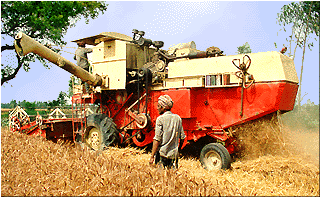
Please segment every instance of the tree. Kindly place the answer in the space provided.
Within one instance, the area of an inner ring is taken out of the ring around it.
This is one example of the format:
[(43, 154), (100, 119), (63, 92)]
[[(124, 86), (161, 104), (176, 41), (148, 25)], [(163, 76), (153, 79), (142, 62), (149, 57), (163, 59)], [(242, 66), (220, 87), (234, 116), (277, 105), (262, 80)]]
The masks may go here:
[[(57, 46), (67, 44), (62, 40), (68, 28), (75, 26), (76, 22), (80, 20), (82, 16), (85, 18), (85, 22), (89, 23), (89, 18), (96, 19), (101, 11), (102, 15), (107, 9), (108, 4), (102, 1), (1, 1), (1, 32), (3, 40), (5, 35), (7, 36), (14, 37), (17, 33), (21, 31), (30, 36), (41, 43), (50, 48), (53, 45)], [(11, 53), (12, 59), (16, 58), (17, 61), (11, 61), (6, 64), (1, 63), (1, 85), (15, 77), (21, 67), (27, 72), (30, 68), (29, 64), (37, 59), (48, 69), (47, 61), (43, 58), (33, 53), (20, 57), (16, 53)], [(14, 43), (10, 45), (6, 44), (1, 46), (1, 52), (6, 51), (14, 51)], [(57, 52), (60, 50), (56, 49), (54, 50)]]
[(247, 41), (244, 45), (237, 47), (238, 50), (237, 51), (238, 54), (244, 54), (251, 53), (251, 49), (249, 44), (248, 43)]
[(69, 98), (73, 96), (73, 82), (75, 79), (74, 75), (71, 75), (70, 79), (68, 83), (69, 88), (68, 89), (68, 96)]
[(16, 101), (17, 100), (12, 100), (9, 105), (10, 108), (13, 109), (18, 105)]
[(21, 102), (22, 101), (18, 101), (18, 105), (23, 108), (27, 107), (26, 106), (26, 102), (28, 101), (24, 100)]
[(66, 98), (64, 98), (68, 96), (67, 95), (65, 92), (60, 91), (59, 96), (58, 94), (57, 102), (58, 102), (60, 106), (64, 106), (66, 103)]
[[(295, 3), (293, 2), (288, 5), (284, 5), (281, 10), (281, 13), (278, 13), (277, 21), (283, 28), (279, 31), (284, 30), (286, 33), (286, 25), (292, 25), (292, 34), (289, 36), (290, 40), (286, 39), (289, 43), (289, 54), (294, 60), (297, 47), (303, 48), (304, 41), (304, 37), (314, 33), (319, 37), (319, 10), (315, 10), (320, 7), (320, 2), (303, 2)], [(295, 40), (296, 46), (295, 44), (293, 55), (291, 50), (292, 46), (292, 42)], [(310, 50), (313, 46), (313, 41), (307, 44)]]
[(36, 110), (34, 109), (36, 109), (36, 105), (35, 102), (30, 102), (26, 101), (25, 104), (25, 109), (27, 110), (25, 110), (27, 114), (31, 115), (35, 115), (36, 114)]
[(2, 109), (6, 108), (10, 108), (10, 104), (8, 103), (1, 103), (1, 107)]
[[(309, 35), (314, 34), (319, 38), (319, 14), (320, 2), (315, 1), (309, 2), (300, 2), (296, 2), (298, 3), (293, 2), (288, 5), (284, 5), (281, 10), (281, 11), (278, 15), (277, 21), (279, 22), (279, 25), (283, 26), (283, 30), (286, 32), (285, 25), (292, 25), (291, 29), (292, 33), (289, 37), (289, 49), (289, 54), (294, 60), (295, 56), (296, 50), (298, 46), (303, 49), (301, 69), (297, 101), (300, 108), (302, 99), (301, 96), (302, 81), (303, 67), (306, 45), (307, 45), (310, 50), (313, 46), (313, 42), (309, 42)], [(293, 54), (291, 49), (293, 40), (296, 43)]]
[(50, 112), (53, 108), (54, 108), (58, 106), (59, 106), (59, 102), (56, 100), (52, 100), (54, 101), (48, 101), (48, 106), (47, 107)]

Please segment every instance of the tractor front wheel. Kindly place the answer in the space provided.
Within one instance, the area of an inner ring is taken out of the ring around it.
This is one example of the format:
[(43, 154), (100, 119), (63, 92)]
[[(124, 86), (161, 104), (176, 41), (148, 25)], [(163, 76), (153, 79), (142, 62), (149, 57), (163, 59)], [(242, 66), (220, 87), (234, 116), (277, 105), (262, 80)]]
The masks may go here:
[(87, 117), (87, 125), (85, 137), (85, 142), (88, 146), (94, 150), (102, 150), (116, 142), (117, 142), (118, 138), (118, 132), (115, 124), (112, 120), (112, 119), (108, 117), (104, 114), (93, 114)]
[(230, 168), (231, 164), (231, 157), (228, 151), (222, 144), (216, 143), (210, 143), (203, 147), (200, 154), (200, 159), (201, 163), (204, 168), (209, 170), (220, 169), (226, 169)]

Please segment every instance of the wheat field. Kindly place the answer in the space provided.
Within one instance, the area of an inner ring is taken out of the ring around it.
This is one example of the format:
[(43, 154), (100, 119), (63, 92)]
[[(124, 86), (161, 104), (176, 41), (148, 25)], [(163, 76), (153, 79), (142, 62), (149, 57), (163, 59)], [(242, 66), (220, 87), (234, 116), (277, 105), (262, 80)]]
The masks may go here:
[(24, 134), (12, 133), (6, 128), (1, 128), (1, 196), (118, 196), (255, 196), (319, 196), (319, 132), (306, 133), (298, 138), (300, 143), (304, 137), (311, 149), (304, 148), (307, 146), (297, 144), (292, 131), (288, 131), (272, 121), (253, 122), (231, 130), (238, 140), (241, 148), (241, 154), (232, 164), (229, 170), (208, 171), (202, 168), (200, 162), (195, 157), (182, 157), (179, 161), (179, 170), (164, 170), (148, 163), (150, 154), (144, 150), (130, 147), (124, 148), (110, 147), (102, 152), (95, 152), (67, 143), (54, 143), (37, 136), (28, 136)]

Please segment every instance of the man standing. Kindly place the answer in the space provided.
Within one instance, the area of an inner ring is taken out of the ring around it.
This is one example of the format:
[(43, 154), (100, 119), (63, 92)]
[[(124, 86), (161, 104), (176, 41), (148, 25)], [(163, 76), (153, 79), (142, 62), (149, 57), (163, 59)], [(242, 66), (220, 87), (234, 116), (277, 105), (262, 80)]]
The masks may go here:
[[(93, 51), (92, 48), (85, 48), (85, 43), (80, 41), (80, 42), (76, 43), (78, 44), (78, 48), (75, 52), (75, 54), (74, 59), (77, 60), (77, 65), (84, 69), (85, 70), (89, 72), (89, 65), (88, 58), (87, 54), (92, 52)], [(85, 87), (88, 94), (89, 87), (87, 83), (85, 81)]]
[(181, 145), (184, 138), (185, 140), (185, 134), (183, 130), (181, 117), (172, 113), (171, 110), (173, 103), (172, 99), (167, 95), (163, 95), (158, 98), (158, 104), (157, 108), (159, 112), (160, 116), (156, 119), (155, 134), (153, 144), (151, 157), (149, 163), (153, 165), (154, 161), (157, 165), (158, 161), (163, 167), (169, 168), (173, 167), (178, 168), (178, 157), (179, 143), (179, 139), (181, 139)]

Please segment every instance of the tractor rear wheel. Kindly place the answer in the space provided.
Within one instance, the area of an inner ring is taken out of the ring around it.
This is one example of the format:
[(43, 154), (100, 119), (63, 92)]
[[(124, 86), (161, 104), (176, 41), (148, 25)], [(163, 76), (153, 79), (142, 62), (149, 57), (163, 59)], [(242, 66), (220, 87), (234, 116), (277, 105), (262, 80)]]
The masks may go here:
[(204, 168), (209, 170), (220, 169), (226, 169), (230, 168), (231, 164), (231, 157), (228, 151), (222, 144), (216, 143), (210, 143), (203, 147), (200, 154), (200, 159), (201, 163)]
[(112, 119), (108, 117), (104, 114), (93, 114), (87, 117), (87, 125), (85, 137), (85, 142), (88, 146), (94, 150), (103, 150), (114, 143), (118, 140), (118, 132), (115, 124), (112, 120)]

